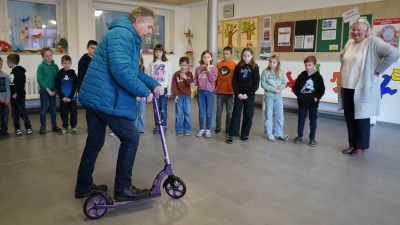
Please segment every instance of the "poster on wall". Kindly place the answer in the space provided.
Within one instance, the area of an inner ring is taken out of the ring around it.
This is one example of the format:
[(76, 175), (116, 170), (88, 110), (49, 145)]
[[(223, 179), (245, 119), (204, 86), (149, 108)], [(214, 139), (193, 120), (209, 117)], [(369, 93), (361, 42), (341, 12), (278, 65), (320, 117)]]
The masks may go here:
[(270, 41), (270, 30), (264, 30), (263, 39), (265, 41)]
[(350, 25), (356, 20), (361, 17), (360, 16), (357, 6), (356, 8), (354, 8), (343, 13), (342, 14), (343, 19), (344, 23), (349, 23)]
[(264, 17), (264, 24), (263, 37), (263, 41), (268, 42), (269, 42), (271, 38), (270, 34), (271, 36), (271, 17)]
[(342, 20), (344, 20), (340, 17), (336, 17), (338, 18), (330, 18), (320, 19), (318, 20), (316, 41), (317, 45), (316, 50), (318, 52), (339, 52), (341, 48), (342, 28)]
[(258, 34), (257, 36), (258, 30), (258, 19), (256, 18), (252, 18), (254, 19), (250, 19), (242, 20), (241, 25), (241, 47), (253, 47), (258, 46), (258, 39), (257, 41)]
[(303, 49), (304, 47), (303, 48), (304, 44), (304, 35), (299, 35), (301, 36), (295, 36), (295, 43), (294, 48), (297, 49)]
[(269, 59), (271, 54), (271, 42), (262, 42), (260, 48), (260, 59), (263, 60)]
[(291, 31), (291, 27), (283, 27), (278, 29), (278, 46), (290, 46)]
[(237, 21), (231, 21), (227, 22), (224, 22), (223, 27), (223, 32), (224, 38), (223, 43), (223, 47), (228, 46), (232, 48), (237, 47), (238, 47), (238, 26), (239, 22)]
[(314, 35), (305, 35), (304, 38), (304, 49), (313, 49), (314, 47)]
[(373, 31), (375, 35), (379, 37), (384, 41), (399, 50), (399, 45), (400, 25), (400, 18), (386, 18), (384, 19), (378, 19), (373, 21)]
[(322, 28), (323, 30), (332, 29), (336, 29), (337, 25), (337, 19), (326, 19), (328, 20), (323, 20), (322, 23)]

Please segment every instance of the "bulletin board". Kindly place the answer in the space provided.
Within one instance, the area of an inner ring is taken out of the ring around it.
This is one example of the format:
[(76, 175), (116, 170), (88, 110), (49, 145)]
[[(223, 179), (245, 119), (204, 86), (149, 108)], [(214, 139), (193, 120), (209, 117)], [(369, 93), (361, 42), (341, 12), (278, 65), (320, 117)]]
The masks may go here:
[(331, 18), (319, 19), (318, 21), (318, 25), (317, 32), (318, 30), (317, 41), (317, 52), (340, 52), (342, 43), (341, 41), (342, 35), (343, 21), (342, 17), (337, 17), (335, 18)]
[(293, 48), (294, 44), (293, 45), (294, 37), (294, 21), (289, 21), (291, 22), (281, 22), (275, 23), (274, 34), (274, 51), (277, 52), (293, 52)]
[(302, 21), (296, 21), (295, 23), (294, 46), (294, 52), (315, 52), (316, 33), (317, 25), (317, 20), (304, 20)]
[[(349, 40), (350, 28), (351, 24), (347, 23), (344, 23), (343, 34), (343, 47), (341, 48), (345, 48), (344, 47), (348, 41)], [(362, 17), (366, 17), (372, 27), (372, 14), (367, 14), (365, 15), (359, 15)]]

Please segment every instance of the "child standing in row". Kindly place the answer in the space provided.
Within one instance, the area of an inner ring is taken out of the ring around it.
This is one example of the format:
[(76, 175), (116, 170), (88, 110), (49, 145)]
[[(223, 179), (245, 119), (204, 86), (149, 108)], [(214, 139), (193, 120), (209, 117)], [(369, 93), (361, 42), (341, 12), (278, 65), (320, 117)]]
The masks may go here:
[(10, 101), (10, 84), (9, 75), (5, 73), (2, 70), (3, 64), (3, 60), (0, 56), (0, 120), (1, 126), (0, 135), (0, 139), (3, 138), (9, 137), (10, 135), (8, 132), (8, 105)]
[[(157, 102), (160, 109), (161, 118), (162, 120), (162, 124), (164, 132), (167, 130), (167, 109), (168, 97), (171, 97), (172, 93), (171, 91), (172, 71), (172, 65), (168, 60), (166, 56), (164, 47), (161, 43), (154, 46), (153, 57), (153, 62), (150, 63), (149, 68), (149, 74), (164, 87), (164, 95), (160, 95), (157, 99)], [(158, 122), (158, 118), (155, 107), (153, 108), (154, 114), (154, 120)], [(153, 134), (158, 134), (159, 132), (158, 127), (153, 128)]]
[(74, 70), (70, 69), (72, 64), (72, 60), (70, 56), (64, 55), (61, 59), (63, 69), (59, 70), (56, 76), (55, 80), (55, 84), (57, 92), (59, 96), (60, 104), (60, 115), (63, 123), (62, 128), (59, 133), (61, 135), (66, 134), (69, 125), (68, 122), (68, 113), (70, 113), (70, 120), (71, 130), (72, 134), (77, 134), (77, 128), (76, 130), (77, 120), (77, 104), (76, 100), (77, 80), (77, 76)]
[(282, 91), (286, 86), (287, 81), (286, 77), (283, 72), (280, 68), (281, 64), (278, 56), (274, 55), (269, 58), (269, 64), (266, 70), (263, 71), (261, 78), (261, 86), (264, 90), (265, 100), (265, 118), (264, 131), (267, 135), (268, 141), (275, 142), (275, 136), (282, 140), (287, 141), (289, 136), (283, 133), (284, 119), (283, 110), (282, 95)]
[(24, 125), (26, 129), (26, 133), (29, 135), (33, 133), (31, 123), (28, 116), (26, 112), (25, 104), (26, 96), (25, 86), (26, 80), (26, 76), (25, 74), (26, 70), (22, 67), (18, 65), (21, 57), (17, 54), (11, 54), (7, 56), (7, 64), (12, 70), (10, 74), (10, 86), (11, 96), (10, 101), (12, 108), (12, 117), (16, 135), (18, 136), (22, 135), (20, 128), (20, 124), (19, 120), (20, 118), (24, 121)]
[(254, 113), (254, 109), (255, 93), (258, 89), (260, 80), (259, 67), (255, 62), (253, 58), (253, 50), (247, 47), (242, 50), (241, 59), (235, 69), (234, 75), (232, 83), (234, 92), (235, 94), (234, 105), (229, 134), (225, 143), (232, 144), (233, 140), (233, 136), (238, 136), (239, 134), (241, 114), (243, 108), (243, 117), (241, 130), (240, 134), (241, 140), (246, 142), (249, 141), (249, 137), (250, 131), (252, 124), (252, 120)]
[(191, 109), (192, 105), (191, 92), (191, 84), (193, 81), (193, 76), (189, 69), (189, 57), (181, 57), (179, 61), (180, 70), (175, 73), (172, 79), (172, 92), (175, 97), (176, 109), (176, 118), (175, 129), (178, 136), (183, 136), (181, 135), (189, 136), (191, 133)]
[(55, 79), (56, 74), (59, 70), (58, 66), (54, 63), (52, 50), (47, 47), (40, 50), (43, 60), (41, 64), (39, 64), (37, 71), (37, 81), (40, 87), (40, 102), (41, 106), (40, 119), (41, 126), (39, 134), (46, 134), (46, 118), (47, 110), (49, 107), (50, 115), (51, 119), (52, 131), (60, 133), (61, 129), (57, 126), (56, 115), (56, 102)]
[[(135, 121), (135, 125), (139, 132), (141, 133), (145, 133), (145, 122), (146, 106), (146, 102), (145, 97), (143, 100), (141, 97), (137, 97), (137, 117)], [(140, 53), (139, 68), (141, 70), (147, 74), (147, 72), (144, 66), (142, 53), (141, 55)]]
[(232, 47), (226, 46), (223, 50), (223, 60), (217, 63), (218, 74), (218, 78), (215, 83), (215, 91), (217, 95), (217, 103), (216, 124), (216, 128), (215, 133), (218, 134), (221, 132), (221, 118), (224, 102), (226, 107), (226, 120), (225, 125), (226, 133), (229, 134), (230, 123), (232, 115), (233, 105), (233, 98), (234, 94), (232, 84), (232, 80), (236, 64), (235, 62), (231, 60), (232, 52)]
[[(200, 130), (196, 137), (202, 137), (204, 133), (206, 138), (210, 138), (211, 134), (212, 110), (213, 101), (214, 97), (214, 88), (215, 90), (214, 84), (218, 76), (218, 71), (216, 67), (212, 65), (212, 54), (209, 50), (205, 50), (201, 55), (201, 65), (196, 68), (194, 81), (194, 85), (197, 85), (197, 95), (199, 111), (199, 120)], [(206, 113), (206, 133), (204, 130), (204, 116)]]
[(297, 97), (298, 107), (298, 136), (294, 139), (294, 143), (298, 144), (302, 143), (303, 132), (306, 118), (307, 116), (307, 111), (308, 111), (310, 123), (310, 131), (309, 138), (310, 140), (309, 145), (314, 148), (317, 144), (315, 138), (317, 125), (318, 111), (319, 102), (325, 92), (325, 88), (323, 78), (319, 72), (314, 68), (316, 68), (317, 60), (315, 56), (309, 56), (304, 59), (305, 70), (298, 76), (293, 89), (294, 93)]

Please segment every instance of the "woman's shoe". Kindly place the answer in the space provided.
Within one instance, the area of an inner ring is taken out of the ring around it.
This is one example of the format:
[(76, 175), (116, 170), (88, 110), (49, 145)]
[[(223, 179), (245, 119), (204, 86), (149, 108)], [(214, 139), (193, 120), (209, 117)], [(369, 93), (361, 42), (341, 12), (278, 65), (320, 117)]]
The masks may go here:
[(360, 156), (364, 154), (365, 152), (365, 150), (361, 149), (356, 149), (352, 151), (350, 155), (353, 156)]
[(354, 147), (350, 147), (342, 151), (344, 154), (351, 154), (351, 153), (354, 149)]

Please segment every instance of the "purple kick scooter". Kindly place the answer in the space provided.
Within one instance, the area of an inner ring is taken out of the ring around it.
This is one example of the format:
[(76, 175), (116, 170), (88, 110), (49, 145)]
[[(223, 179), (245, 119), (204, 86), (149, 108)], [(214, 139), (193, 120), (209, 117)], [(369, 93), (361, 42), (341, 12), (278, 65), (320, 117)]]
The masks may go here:
[(173, 174), (166, 143), (158, 106), (156, 99), (159, 96), (155, 94), (153, 96), (153, 104), (156, 110), (158, 116), (158, 120), (156, 123), (159, 129), (161, 139), (163, 148), (165, 166), (158, 174), (153, 182), (152, 186), (150, 189), (150, 195), (144, 199), (140, 199), (132, 201), (114, 202), (113, 198), (106, 192), (98, 191), (88, 197), (84, 204), (83, 209), (84, 213), (88, 218), (93, 219), (98, 219), (105, 215), (105, 214), (109, 208), (118, 208), (124, 206), (138, 203), (147, 200), (159, 197), (161, 196), (161, 184), (164, 178), (167, 177), (164, 181), (162, 186), (165, 190), (168, 195), (173, 198), (178, 199), (184, 196), (186, 192), (186, 186), (184, 182), (178, 177)]

